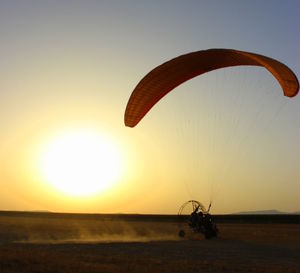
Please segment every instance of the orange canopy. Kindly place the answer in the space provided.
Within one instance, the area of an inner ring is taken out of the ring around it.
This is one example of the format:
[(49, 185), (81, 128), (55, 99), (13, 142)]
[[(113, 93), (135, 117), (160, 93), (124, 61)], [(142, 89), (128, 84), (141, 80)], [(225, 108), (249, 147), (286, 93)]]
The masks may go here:
[(126, 126), (132, 127), (136, 126), (139, 122), (156, 103), (169, 92), (184, 82), (192, 78), (208, 72), (214, 70), (227, 67), (247, 65), (248, 66), (261, 66), (266, 68), (277, 80), (281, 86), (285, 96), (292, 97), (298, 94), (299, 88), (299, 84), (296, 76), (286, 65), (274, 59), (262, 55), (230, 49), (209, 49), (185, 54), (166, 62), (155, 68), (144, 77), (138, 84), (132, 93), (126, 108), (124, 121)]

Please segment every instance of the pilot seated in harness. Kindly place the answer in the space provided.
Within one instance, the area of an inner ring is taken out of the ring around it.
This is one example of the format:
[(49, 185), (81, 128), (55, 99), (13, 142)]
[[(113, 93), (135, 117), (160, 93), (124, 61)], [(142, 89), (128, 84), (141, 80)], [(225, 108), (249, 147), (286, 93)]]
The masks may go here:
[(191, 214), (189, 221), (189, 226), (194, 229), (196, 229), (198, 225), (198, 212), (199, 206), (197, 206), (193, 212)]
[(208, 213), (203, 213), (202, 211), (198, 212), (199, 208), (199, 206), (195, 208), (195, 209), (191, 214), (189, 222), (189, 226), (196, 232), (200, 232), (204, 234), (206, 239), (209, 239), (213, 237), (216, 237), (218, 233), (218, 230), (215, 223), (214, 222), (211, 215)]

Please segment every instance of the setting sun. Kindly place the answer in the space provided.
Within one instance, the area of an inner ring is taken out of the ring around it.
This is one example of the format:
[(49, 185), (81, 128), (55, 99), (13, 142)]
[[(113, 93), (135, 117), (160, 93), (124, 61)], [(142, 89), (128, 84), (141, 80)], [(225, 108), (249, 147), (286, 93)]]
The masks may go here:
[(78, 130), (62, 134), (51, 140), (42, 152), (41, 165), (42, 174), (45, 180), (60, 191), (66, 194), (74, 196), (82, 196), (93, 195), (112, 187), (120, 175), (121, 171), (121, 164), (120, 155), (115, 145), (113, 145), (112, 141), (96, 132), (85, 130)]

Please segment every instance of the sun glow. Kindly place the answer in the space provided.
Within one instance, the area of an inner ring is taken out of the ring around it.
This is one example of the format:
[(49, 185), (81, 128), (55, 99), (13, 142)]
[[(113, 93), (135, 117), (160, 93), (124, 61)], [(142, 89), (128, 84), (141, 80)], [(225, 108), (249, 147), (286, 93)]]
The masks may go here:
[(66, 194), (74, 196), (87, 196), (96, 194), (112, 187), (117, 181), (121, 174), (121, 161), (120, 154), (111, 140), (96, 132), (85, 130), (77, 130), (60, 135), (55, 138), (47, 145), (42, 153), (41, 164), (41, 169), (44, 179), (58, 190)]

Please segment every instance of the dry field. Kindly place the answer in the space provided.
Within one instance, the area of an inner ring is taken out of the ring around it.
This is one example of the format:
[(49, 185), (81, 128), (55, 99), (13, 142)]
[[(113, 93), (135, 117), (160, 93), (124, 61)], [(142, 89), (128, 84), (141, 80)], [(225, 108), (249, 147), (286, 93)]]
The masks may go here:
[(219, 223), (220, 234), (219, 238), (211, 240), (205, 240), (200, 236), (192, 235), (183, 240), (177, 237), (178, 229), (176, 218), (169, 217), (165, 218), (136, 216), (130, 218), (115, 216), (51, 214), (47, 213), (0, 213), (0, 273), (15, 272), (73, 272), (130, 272), (134, 273), (163, 272), (300, 272), (300, 223), (250, 223), (238, 221), (227, 221)]

